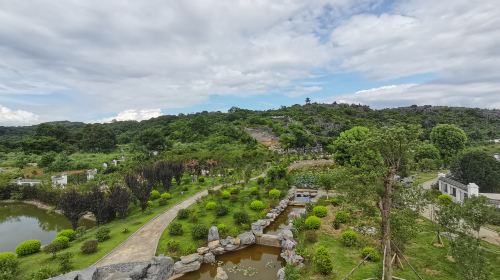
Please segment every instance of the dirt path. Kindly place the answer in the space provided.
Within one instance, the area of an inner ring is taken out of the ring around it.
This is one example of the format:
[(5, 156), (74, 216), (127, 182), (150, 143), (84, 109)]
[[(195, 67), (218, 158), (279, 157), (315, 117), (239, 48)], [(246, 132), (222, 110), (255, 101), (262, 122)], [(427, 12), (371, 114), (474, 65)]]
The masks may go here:
[[(490, 229), (483, 227), (481, 227), (478, 236), (481, 239), (492, 244), (499, 245), (500, 245), (500, 235), (496, 232)], [(433, 210), (433, 205), (429, 205), (421, 214), (423, 216), (431, 220), (432, 221), (434, 221), (433, 217), (433, 213), (434, 209)], [(422, 186), (425, 189), (430, 189), (432, 184), (436, 183), (436, 179), (433, 179), (423, 183)]]

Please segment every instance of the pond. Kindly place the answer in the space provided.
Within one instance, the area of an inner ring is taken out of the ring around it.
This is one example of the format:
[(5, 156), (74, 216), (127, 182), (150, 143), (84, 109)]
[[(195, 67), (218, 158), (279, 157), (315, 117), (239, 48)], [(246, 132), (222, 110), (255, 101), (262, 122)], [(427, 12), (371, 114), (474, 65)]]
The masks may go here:
[[(258, 245), (253, 245), (241, 250), (227, 253), (216, 257), (217, 261), (222, 263), (222, 267), (226, 272), (230, 280), (250, 280), (254, 279), (263, 280), (276, 280), (278, 270), (284, 265), (284, 261), (279, 255), (281, 251), (280, 248)], [(185, 280), (212, 280), (216, 275), (217, 265), (206, 264), (202, 264), (199, 270), (188, 273), (178, 279)]]
[[(14, 251), (16, 246), (22, 241), (30, 239), (36, 239), (41, 240), (42, 244), (48, 244), (56, 236), (57, 232), (63, 229), (71, 228), (71, 224), (64, 216), (51, 211), (44, 210), (32, 205), (20, 203), (0, 203), (0, 251)], [(93, 222), (88, 220), (83, 220), (79, 223), (88, 227), (93, 226)]]
[(269, 234), (277, 234), (280, 230), (283, 227), (288, 225), (289, 221), (292, 217), (297, 217), (306, 212), (305, 206), (288, 206), (282, 213), (281, 212), (272, 223), (264, 229), (264, 233)]

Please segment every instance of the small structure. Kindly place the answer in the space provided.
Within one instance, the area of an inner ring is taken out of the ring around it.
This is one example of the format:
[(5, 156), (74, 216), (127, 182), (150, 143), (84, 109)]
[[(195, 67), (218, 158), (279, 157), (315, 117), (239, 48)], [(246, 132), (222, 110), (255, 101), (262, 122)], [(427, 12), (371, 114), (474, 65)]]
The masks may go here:
[(120, 164), (120, 163), (125, 161), (125, 157), (121, 156), (123, 157), (120, 157), (120, 159), (114, 159), (110, 162), (115, 166), (116, 166)]
[(62, 174), (59, 176), (51, 176), (52, 186), (55, 187), (59, 187), (63, 188), (67, 185), (68, 181), (68, 175), (66, 174)]
[(463, 203), (467, 198), (471, 196), (475, 196), (479, 195), (479, 189), (478, 185), (474, 183), (470, 183), (467, 185), (464, 184), (447, 177), (445, 173), (438, 173), (438, 188), (441, 193), (446, 194), (451, 196), (454, 202)]
[(102, 165), (105, 170), (108, 166), (108, 164), (107, 163), (103, 163)]
[(500, 161), (500, 153), (496, 153), (492, 156), (498, 161)]
[(42, 182), (42, 180), (32, 179), (19, 178), (15, 180), (14, 179), (13, 183), (19, 186), (28, 186), (32, 187), (38, 185), (40, 185)]
[(96, 169), (88, 169), (90, 170), (86, 170), (86, 173), (87, 181), (93, 180), (97, 174), (98, 170)]
[(30, 163), (27, 163), (27, 166), (34, 167), (38, 167), (38, 163), (34, 162)]

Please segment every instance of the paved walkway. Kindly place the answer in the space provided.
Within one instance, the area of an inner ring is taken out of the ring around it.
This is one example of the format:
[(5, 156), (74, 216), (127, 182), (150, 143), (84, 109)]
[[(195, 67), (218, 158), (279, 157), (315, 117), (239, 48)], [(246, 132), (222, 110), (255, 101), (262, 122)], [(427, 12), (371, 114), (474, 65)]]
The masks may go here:
[[(131, 262), (148, 261), (155, 255), (158, 243), (163, 232), (172, 220), (176, 217), (179, 210), (189, 207), (199, 199), (207, 195), (209, 191), (205, 190), (197, 193), (183, 201), (177, 204), (163, 213), (154, 218), (145, 224), (137, 231), (126, 240), (101, 259), (95, 264), (98, 267), (111, 264)], [(223, 185), (219, 185), (212, 188), (215, 190), (220, 189)]]
[[(500, 245), (500, 235), (496, 232), (487, 228), (483, 227), (481, 227), (479, 232), (478, 237), (485, 241), (496, 245)], [(421, 214), (423, 216), (431, 220), (432, 221), (434, 221), (433, 216), (433, 205), (429, 205)], [(433, 184), (436, 183), (437, 179), (433, 179), (423, 183), (422, 186), (425, 189), (430, 189)]]

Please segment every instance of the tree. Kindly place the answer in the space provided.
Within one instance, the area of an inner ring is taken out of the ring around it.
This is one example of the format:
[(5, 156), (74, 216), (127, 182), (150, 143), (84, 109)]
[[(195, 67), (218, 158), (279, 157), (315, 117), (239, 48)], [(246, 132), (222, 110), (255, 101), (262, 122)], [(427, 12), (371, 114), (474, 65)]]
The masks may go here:
[(61, 142), (65, 142), (69, 140), (71, 136), (68, 128), (64, 126), (59, 124), (43, 123), (38, 125), (35, 132), (36, 136), (42, 136), (53, 137), (57, 139), (57, 140)]
[(305, 101), (306, 105), (310, 105), (311, 103), (311, 99), (308, 97), (306, 97)]
[(124, 188), (118, 185), (113, 185), (110, 190), (109, 201), (110, 206), (115, 210), (119, 218), (123, 218), (127, 217), (130, 200), (130, 193)]
[(22, 149), (25, 153), (29, 154), (31, 153), (36, 154), (40, 154), (53, 151), (54, 152), (60, 152), (63, 150), (63, 146), (61, 142), (54, 137), (44, 136), (37, 136), (33, 137), (29, 137), (25, 139), (21, 142)]
[(500, 192), (500, 162), (490, 155), (485, 152), (476, 150), (472, 150), (466, 152), (458, 157), (456, 160), (452, 162), (450, 169), (453, 177), (464, 183), (475, 183), (480, 187), (480, 192), (487, 193), (493, 193)]
[(480, 247), (480, 240), (467, 234), (460, 234), (451, 241), (451, 254), (458, 265), (456, 266), (462, 279), (467, 280), (485, 280), (490, 279), (490, 270), (482, 249)]
[(416, 162), (419, 162), (424, 159), (439, 160), (440, 158), (440, 153), (438, 149), (433, 144), (429, 143), (422, 143), (416, 147), (414, 158)]
[(455, 125), (447, 124), (439, 124), (432, 129), (430, 136), (431, 142), (439, 149), (441, 156), (447, 164), (449, 162), (450, 158), (465, 148), (465, 145), (467, 141), (467, 136), (464, 131)]
[(165, 143), (164, 135), (163, 134), (161, 130), (156, 128), (149, 128), (143, 130), (139, 132), (135, 139), (135, 142), (140, 145), (144, 146), (150, 151), (154, 150), (159, 151), (157, 150), (162, 150)]
[(109, 152), (115, 149), (116, 145), (116, 136), (111, 129), (104, 125), (100, 124), (89, 124), (84, 127), (82, 131), (82, 135), (80, 143), (81, 148), (86, 151), (93, 152)]
[(320, 187), (327, 192), (327, 200), (329, 197), (329, 191), (332, 190), (335, 185), (335, 177), (330, 174), (325, 172), (320, 174), (319, 175), (318, 182)]
[(352, 157), (358, 152), (354, 150), (359, 148), (359, 144), (367, 139), (371, 131), (366, 127), (356, 126), (352, 128), (341, 133), (339, 137), (337, 137), (330, 147), (330, 148), (334, 153), (333, 157), (338, 164), (345, 165), (347, 164), (352, 165), (359, 166), (360, 162), (355, 162), (355, 159)]
[[(94, 214), (96, 221), (97, 226), (101, 225), (113, 219), (114, 212), (111, 207), (108, 199), (103, 191), (102, 192), (98, 186), (94, 186), (91, 190), (87, 195), (87, 200), (89, 203), (88, 208), (90, 212)], [(113, 212), (113, 214), (110, 213)]]
[(154, 177), (155, 177), (154, 172), (154, 168), (151, 166), (146, 166), (141, 168), (134, 173), (127, 173), (124, 178), (126, 184), (136, 198), (139, 202), (142, 212), (144, 212), (147, 207), (147, 203), (149, 199), (151, 191), (155, 182)]
[(58, 207), (62, 211), (64, 216), (69, 220), (74, 230), (77, 228), (79, 219), (87, 212), (88, 208), (88, 202), (85, 196), (76, 190), (74, 189), (70, 189), (62, 193), (60, 198)]

